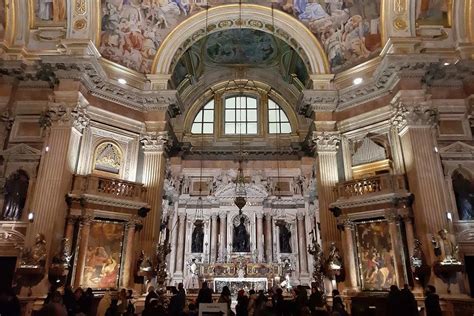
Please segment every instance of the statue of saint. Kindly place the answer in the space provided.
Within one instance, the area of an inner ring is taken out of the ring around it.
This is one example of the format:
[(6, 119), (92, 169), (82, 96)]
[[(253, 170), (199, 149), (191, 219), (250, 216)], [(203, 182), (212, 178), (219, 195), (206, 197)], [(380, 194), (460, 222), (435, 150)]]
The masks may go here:
[(281, 253), (292, 253), (291, 244), (291, 233), (289, 229), (288, 230), (287, 225), (281, 225), (280, 228), (279, 232), (280, 250)]
[(245, 224), (245, 219), (242, 215), (240, 218), (240, 224), (236, 226), (234, 226), (233, 237), (233, 251), (236, 252), (250, 252), (249, 234), (248, 233)]
[(24, 170), (18, 170), (7, 179), (5, 186), (4, 206), (3, 209), (2, 219), (7, 220), (19, 220), (23, 209), (24, 208), (27, 195), (29, 181), (28, 176)]
[(458, 246), (451, 240), (447, 230), (446, 229), (442, 229), (438, 232), (439, 240), (440, 240), (439, 244), (441, 252), (441, 258), (443, 262), (447, 262), (452, 263), (458, 262)]
[(194, 253), (202, 253), (203, 251), (203, 241), (204, 237), (203, 224), (201, 223), (196, 222), (195, 225), (194, 229), (192, 233), (192, 239), (191, 252)]
[(27, 266), (44, 267), (46, 262), (46, 243), (44, 235), (40, 233), (38, 233), (35, 238), (35, 243), (30, 249), (26, 249), (23, 251), (20, 266)]

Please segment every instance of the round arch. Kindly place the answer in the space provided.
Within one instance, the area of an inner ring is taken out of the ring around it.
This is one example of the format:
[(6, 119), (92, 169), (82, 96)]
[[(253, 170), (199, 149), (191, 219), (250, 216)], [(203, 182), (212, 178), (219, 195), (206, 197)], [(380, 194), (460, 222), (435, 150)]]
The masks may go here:
[[(205, 36), (222, 30), (242, 27), (260, 30), (269, 33), (273, 33), (293, 48), (300, 55), (307, 66), (309, 74), (326, 74), (330, 73), (329, 63), (325, 52), (320, 43), (312, 33), (299, 21), (293, 17), (279, 10), (273, 10), (269, 7), (251, 4), (230, 4), (211, 8), (207, 11), (202, 11), (184, 21), (169, 34), (162, 43), (154, 59), (151, 74), (171, 74), (176, 63), (189, 47)], [(206, 13), (207, 15), (207, 34), (206, 30)], [(242, 23), (238, 22), (241, 16)], [(273, 24), (275, 29), (273, 32)]]

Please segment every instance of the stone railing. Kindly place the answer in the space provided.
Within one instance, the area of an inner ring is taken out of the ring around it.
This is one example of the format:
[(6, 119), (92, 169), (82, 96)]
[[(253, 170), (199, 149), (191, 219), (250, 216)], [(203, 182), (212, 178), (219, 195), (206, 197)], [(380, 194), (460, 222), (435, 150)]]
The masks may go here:
[(122, 180), (93, 175), (89, 175), (85, 176), (81, 175), (76, 175), (74, 176), (72, 193), (79, 195), (84, 194), (108, 197), (115, 197), (122, 200), (143, 201), (145, 200), (146, 193), (146, 189), (143, 184)]
[(348, 181), (339, 183), (336, 186), (336, 190), (339, 198), (349, 198), (371, 194), (381, 194), (405, 191), (407, 190), (405, 178), (403, 175), (381, 174), (383, 175), (378, 175), (361, 179)]

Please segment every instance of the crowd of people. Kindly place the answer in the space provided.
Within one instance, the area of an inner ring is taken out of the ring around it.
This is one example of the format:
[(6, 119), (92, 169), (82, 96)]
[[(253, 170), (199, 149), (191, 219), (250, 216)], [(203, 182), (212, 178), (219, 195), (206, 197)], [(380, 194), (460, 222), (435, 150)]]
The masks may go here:
[[(276, 288), (266, 293), (262, 290), (257, 292), (240, 290), (237, 294), (237, 303), (233, 309), (231, 289), (224, 285), (217, 301), (226, 305), (229, 316), (345, 316), (350, 315), (338, 290), (332, 290), (332, 304), (327, 304), (324, 296), (316, 287), (312, 288), (309, 296), (306, 288), (300, 285), (292, 289), (290, 293), (284, 293), (281, 288)], [(55, 287), (49, 291), (39, 315), (56, 316), (123, 316), (140, 315), (136, 310), (132, 290), (123, 289), (118, 293), (105, 292), (95, 309), (93, 290), (89, 288), (85, 290), (79, 288), (73, 291), (71, 287), (65, 287), (63, 295)], [(188, 304), (185, 291), (182, 282), (176, 287), (171, 288), (171, 297), (155, 290), (152, 286), (149, 287), (141, 316), (198, 316), (200, 303), (214, 303), (213, 290), (208, 286), (207, 282), (203, 282), (196, 299)], [(406, 284), (401, 290), (395, 285), (391, 286), (386, 305), (387, 310), (386, 315), (419, 316), (419, 311), (415, 297)], [(0, 315), (17, 316), (21, 314), (20, 303), (14, 292), (0, 289)], [(434, 286), (428, 285), (425, 292), (425, 316), (442, 316), (439, 299)]]

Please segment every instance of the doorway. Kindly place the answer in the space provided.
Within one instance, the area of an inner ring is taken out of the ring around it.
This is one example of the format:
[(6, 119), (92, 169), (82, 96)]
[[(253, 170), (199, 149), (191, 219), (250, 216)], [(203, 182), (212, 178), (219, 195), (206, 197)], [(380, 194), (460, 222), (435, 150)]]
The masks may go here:
[(17, 259), (16, 257), (0, 257), (0, 267), (2, 267), (2, 273), (0, 273), (0, 288), (4, 289), (8, 289), (11, 288), (14, 276), (16, 263)]
[(467, 273), (469, 284), (470, 292), (470, 296), (473, 297), (474, 297), (474, 256), (465, 256), (465, 270)]

